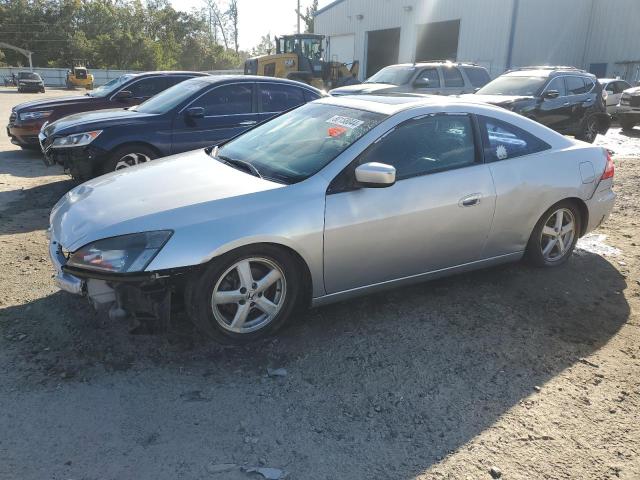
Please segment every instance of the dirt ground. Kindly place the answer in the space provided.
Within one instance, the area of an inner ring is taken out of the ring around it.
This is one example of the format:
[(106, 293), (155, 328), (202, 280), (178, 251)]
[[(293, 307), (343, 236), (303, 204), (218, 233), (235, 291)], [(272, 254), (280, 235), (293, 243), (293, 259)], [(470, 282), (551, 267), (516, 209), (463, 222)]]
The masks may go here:
[[(45, 168), (38, 155), (11, 146), (3, 129), (11, 106), (35, 96), (0, 88), (0, 328), (0, 480), (233, 479), (262, 478), (245, 467), (279, 468), (291, 479), (491, 479), (491, 467), (499, 469), (503, 479), (640, 479), (640, 207), (640, 129), (627, 136), (615, 128), (600, 142), (615, 150), (617, 205), (611, 219), (586, 241), (566, 266), (555, 270), (541, 270), (515, 264), (417, 285), (309, 311), (276, 338), (242, 348), (222, 347), (203, 338), (180, 316), (166, 335), (129, 335), (126, 326), (95, 315), (83, 299), (57, 290), (52, 280), (45, 235), (50, 207), (73, 185), (59, 168)], [(286, 376), (268, 376), (267, 369), (286, 368)], [(46, 95), (66, 95), (61, 90)]]

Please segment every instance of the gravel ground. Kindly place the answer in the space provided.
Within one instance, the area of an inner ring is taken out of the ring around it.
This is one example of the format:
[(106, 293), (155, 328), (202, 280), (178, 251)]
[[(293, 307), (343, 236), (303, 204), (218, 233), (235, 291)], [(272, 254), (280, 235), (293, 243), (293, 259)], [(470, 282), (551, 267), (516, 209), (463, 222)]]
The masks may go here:
[[(103, 479), (232, 479), (262, 478), (241, 467), (271, 467), (283, 470), (290, 479), (490, 479), (500, 472), (502, 479), (640, 479), (640, 234), (638, 187), (640, 180), (640, 129), (627, 136), (615, 128), (600, 142), (615, 151), (618, 203), (610, 220), (586, 241), (565, 267), (548, 271), (515, 264), (417, 285), (310, 311), (276, 338), (242, 348), (222, 347), (205, 340), (180, 316), (166, 335), (128, 335), (126, 326), (95, 315), (84, 300), (59, 291), (52, 282), (44, 232), (50, 207), (72, 184), (59, 168), (46, 168), (36, 154), (19, 150), (0, 132), (0, 451), (0, 479)], [(0, 88), (0, 119), (7, 121), (11, 105), (35, 97)], [(268, 376), (267, 368), (286, 368), (286, 376)], [(46, 95), (65, 95), (63, 91), (49, 91)]]

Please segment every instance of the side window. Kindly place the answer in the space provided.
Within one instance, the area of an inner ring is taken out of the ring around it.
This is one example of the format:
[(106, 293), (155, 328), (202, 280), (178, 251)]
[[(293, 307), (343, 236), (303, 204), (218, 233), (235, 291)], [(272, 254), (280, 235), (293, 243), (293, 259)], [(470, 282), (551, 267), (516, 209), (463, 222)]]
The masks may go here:
[(614, 93), (616, 94), (621, 93), (625, 90), (629, 88), (631, 88), (630, 85), (625, 82), (622, 81), (618, 81), (614, 83)]
[(484, 68), (480, 67), (463, 67), (473, 87), (479, 88), (482, 87), (490, 81), (490, 77), (488, 73)]
[(434, 115), (407, 121), (382, 137), (360, 156), (357, 163), (377, 162), (389, 164), (396, 168), (396, 178), (400, 180), (412, 177), (471, 165), (476, 162), (476, 156), (472, 122), (468, 115)]
[(262, 112), (280, 112), (305, 103), (303, 91), (297, 87), (285, 85), (264, 83), (259, 83), (260, 95), (262, 106)]
[(305, 102), (309, 102), (315, 100), (316, 100), (321, 97), (320, 96), (306, 89), (303, 89), (304, 100)]
[(536, 153), (552, 148), (547, 143), (527, 132), (511, 124), (490, 117), (479, 116), (481, 128), (484, 138), (484, 147), (485, 161), (490, 162), (499, 161)]
[(154, 77), (149, 77), (138, 81), (123, 89), (133, 92), (132, 93), (134, 98), (149, 98), (159, 93), (167, 88), (167, 82), (165, 77), (159, 76)]
[(166, 77), (167, 84), (167, 88), (171, 87), (186, 80), (194, 77), (182, 75), (178, 76), (170, 76)]
[(563, 77), (557, 77), (551, 80), (551, 81), (546, 88), (545, 91), (556, 90), (558, 91), (560, 96), (562, 97), (567, 95), (564, 79)]
[(616, 84), (618, 83), (616, 82), (610, 82), (604, 86), (603, 90), (607, 91), (610, 94), (615, 94), (617, 89)]
[(444, 87), (464, 87), (464, 81), (461, 72), (455, 67), (442, 67), (442, 71), (444, 79)]
[(222, 86), (211, 90), (192, 104), (191, 107), (203, 107), (205, 111), (205, 116), (225, 115), (246, 114), (252, 113), (252, 84), (248, 83), (246, 84), (238, 84)]
[(586, 93), (592, 85), (590, 83), (588, 89), (584, 79), (580, 77), (574, 76), (567, 76), (566, 79), (567, 90), (569, 95), (578, 95)]
[(440, 88), (440, 80), (438, 72), (436, 68), (426, 68), (421, 71), (416, 78), (413, 85), (417, 88)]

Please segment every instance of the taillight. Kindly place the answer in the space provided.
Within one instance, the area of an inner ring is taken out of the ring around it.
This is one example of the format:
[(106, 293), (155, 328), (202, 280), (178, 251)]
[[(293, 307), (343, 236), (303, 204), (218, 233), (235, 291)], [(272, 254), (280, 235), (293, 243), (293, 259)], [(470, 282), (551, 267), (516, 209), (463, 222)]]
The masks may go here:
[(609, 151), (605, 149), (605, 152), (607, 160), (606, 166), (603, 174), (601, 178), (602, 180), (612, 178), (614, 177), (615, 169), (614, 163), (612, 159), (611, 155)]

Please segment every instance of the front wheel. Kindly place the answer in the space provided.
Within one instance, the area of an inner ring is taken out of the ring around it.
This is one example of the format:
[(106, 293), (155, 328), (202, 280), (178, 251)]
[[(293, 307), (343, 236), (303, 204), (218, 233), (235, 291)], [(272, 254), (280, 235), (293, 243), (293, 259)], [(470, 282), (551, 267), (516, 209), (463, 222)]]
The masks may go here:
[(143, 145), (130, 145), (116, 149), (105, 163), (102, 169), (103, 174), (131, 167), (154, 160), (157, 156), (156, 152), (150, 148)]
[(579, 211), (572, 201), (562, 201), (548, 209), (538, 221), (530, 237), (526, 250), (526, 258), (531, 264), (541, 267), (552, 267), (560, 265), (566, 262), (574, 250), (579, 235), (582, 219)]
[(297, 264), (291, 256), (277, 247), (266, 245), (251, 247), (244, 247), (226, 254), (216, 259), (203, 270), (192, 278), (186, 288), (186, 303), (191, 320), (202, 331), (218, 342), (239, 344), (253, 341), (273, 333), (280, 328), (290, 319), (300, 297), (302, 276)]
[(588, 143), (593, 143), (598, 135), (599, 131), (598, 119), (592, 115), (584, 121), (580, 131), (576, 137), (576, 139), (584, 141)]

